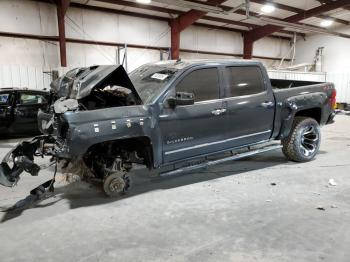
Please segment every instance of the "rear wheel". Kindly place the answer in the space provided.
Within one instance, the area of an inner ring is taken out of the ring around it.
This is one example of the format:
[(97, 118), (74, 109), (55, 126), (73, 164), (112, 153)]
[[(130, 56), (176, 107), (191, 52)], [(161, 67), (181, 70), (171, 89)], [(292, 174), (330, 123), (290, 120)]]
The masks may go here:
[(317, 121), (311, 118), (305, 117), (296, 117), (293, 124), (292, 129), (288, 137), (282, 140), (283, 152), (287, 159), (293, 161), (300, 162), (304, 162), (311, 161), (316, 155), (318, 153), (321, 141), (321, 136), (320, 127)]

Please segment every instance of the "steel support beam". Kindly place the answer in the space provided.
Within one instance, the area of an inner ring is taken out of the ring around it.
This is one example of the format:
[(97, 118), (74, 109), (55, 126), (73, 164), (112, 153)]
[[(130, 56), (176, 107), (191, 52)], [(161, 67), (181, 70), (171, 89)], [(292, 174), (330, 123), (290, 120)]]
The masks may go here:
[[(171, 28), (171, 58), (174, 59), (179, 59), (180, 55), (180, 33), (188, 27), (195, 23), (197, 20), (206, 15), (206, 12), (199, 11), (195, 10), (191, 10), (186, 13), (181, 15), (174, 19), (170, 20), (169, 24)], [(211, 4), (219, 5), (226, 1), (227, 0), (207, 0), (206, 4)]]
[(67, 65), (66, 46), (65, 24), (65, 15), (70, 3), (70, 0), (57, 0), (56, 5), (57, 3), (57, 9), (58, 29), (59, 37), (60, 57), (60, 62), (62, 67), (66, 67)]
[[(46, 36), (42, 35), (24, 34), (9, 32), (0, 32), (0, 37), (7, 37), (25, 39), (29, 39), (48, 42), (52, 44), (57, 45), (54, 43), (59, 41), (59, 36)], [(73, 43), (91, 45), (110, 46), (117, 47), (121, 47), (125, 46), (125, 43), (112, 42), (108, 42), (92, 40), (78, 39), (70, 38), (66, 38), (66, 43)], [(180, 49), (181, 52), (197, 53), (201, 54), (210, 55), (220, 55), (236, 57), (243, 57), (243, 54), (237, 53), (238, 54), (218, 52), (206, 51), (193, 50), (189, 49)], [(163, 46), (165, 47), (146, 46), (142, 45), (130, 44), (126, 45), (131, 48), (143, 49), (147, 49), (161, 51), (169, 51), (169, 47)], [(261, 59), (274, 60), (281, 60), (281, 57), (257, 56), (253, 56), (253, 58)], [(285, 61), (290, 61), (290, 59), (285, 59)]]
[(177, 19), (174, 19), (169, 22), (169, 23), (171, 30), (171, 59), (178, 59), (180, 56), (180, 27), (178, 23)]
[[(305, 10), (291, 6), (274, 2), (270, 0), (249, 0), (252, 2), (263, 5), (268, 3), (272, 4), (278, 9), (279, 9), (295, 13), (303, 13)], [(314, 16), (323, 19), (329, 19), (341, 24), (348, 25), (350, 25), (350, 23), (349, 21), (338, 18), (333, 17), (328, 15), (319, 14), (319, 15)], [(328, 3), (334, 2), (330, 0), (316, 0), (323, 4), (327, 2)]]
[[(182, 15), (186, 13), (177, 9), (173, 9), (157, 6), (140, 4), (135, 2), (131, 2), (122, 0), (95, 0), (100, 2), (113, 4), (130, 7), (149, 10), (163, 13), (167, 14)], [(204, 15), (200, 19), (204, 20), (222, 23), (225, 24), (236, 25), (246, 27), (249, 29), (254, 28), (259, 26), (254, 24), (241, 21), (237, 21), (235, 20)], [(218, 5), (213, 2), (215, 7), (216, 6), (220, 7), (228, 11), (233, 8), (221, 5)], [(235, 13), (240, 14), (244, 14), (245, 16), (245, 11), (241, 10), (236, 10)], [(294, 32), (283, 31), (279, 31), (282, 33), (290, 34)], [(78, 6), (80, 5), (72, 2), (71, 7)], [(194, 2), (198, 3), (198, 1), (186, 0), (190, 2)], [(214, 5), (210, 4), (206, 3), (208, 5)], [(158, 18), (155, 15), (154, 18)], [(90, 6), (85, 5), (86, 7)], [(222, 28), (225, 29), (225, 27)], [(202, 3), (204, 2), (199, 2)]]
[[(130, 16), (143, 18), (152, 19), (169, 22), (169, 18), (161, 16), (146, 14), (145, 13), (133, 12), (120, 9), (115, 9), (103, 7), (77, 3), (71, 1), (70, 7), (78, 8), (88, 10), (104, 12), (108, 13), (125, 15)], [(120, 5), (122, 5), (139, 9), (144, 9), (164, 13), (168, 14), (181, 15), (185, 13), (185, 12), (178, 10), (166, 8), (150, 5), (139, 4), (135, 2), (130, 2), (122, 0), (98, 0), (96, 1)], [(204, 20), (222, 23), (225, 25), (236, 25), (245, 27), (248, 29), (259, 27), (255, 24), (245, 22), (222, 18), (205, 15), (200, 19)], [(241, 33), (247, 31), (246, 29), (241, 29), (202, 23), (195, 22), (193, 25), (202, 26), (211, 29), (224, 30), (236, 32)], [(288, 36), (273, 35), (269, 37), (280, 39), (291, 40), (293, 35)], [(37, 2), (51, 3), (50, 0), (31, 0)], [(289, 31), (280, 30), (279, 33), (291, 34), (293, 32)], [(297, 34), (303, 37), (306, 36), (301, 33)], [(241, 10), (236, 11), (238, 14)]]
[(252, 59), (253, 49), (253, 42), (251, 38), (249, 36), (245, 35), (243, 37), (243, 59)]
[[(295, 23), (311, 17), (316, 16), (321, 14), (344, 6), (349, 5), (349, 0), (340, 0), (327, 4), (316, 7), (286, 18), (281, 21), (291, 23)], [(254, 43), (256, 41), (262, 38), (270, 35), (273, 33), (280, 31), (284, 27), (273, 25), (266, 25), (261, 27), (260, 27), (244, 33), (244, 39), (249, 39), (249, 41), (247, 40), (248, 44), (250, 40)], [(244, 48), (247, 53), (245, 51), (244, 54), (247, 58), (252, 56), (253, 48), (249, 49), (249, 45), (247, 45), (247, 49), (245, 46)]]

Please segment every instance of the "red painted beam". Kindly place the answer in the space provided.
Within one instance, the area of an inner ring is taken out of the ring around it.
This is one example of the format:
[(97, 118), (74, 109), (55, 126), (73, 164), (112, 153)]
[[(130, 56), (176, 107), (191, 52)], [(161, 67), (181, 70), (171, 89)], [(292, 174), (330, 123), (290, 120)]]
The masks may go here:
[[(349, 5), (350, 0), (339, 0), (328, 4), (321, 5), (317, 7), (313, 8), (289, 17), (283, 19), (284, 22), (295, 23), (308, 18), (339, 8), (344, 6)], [(244, 34), (244, 38), (249, 45), (250, 41), (254, 42), (262, 38), (270, 35), (273, 33), (280, 31), (284, 27), (272, 25), (266, 25), (261, 27), (254, 29)], [(249, 53), (250, 49), (249, 46), (245, 47), (244, 45), (244, 49), (248, 52), (244, 52), (246, 57), (252, 57), (252, 47), (251, 49), (251, 53)]]
[[(302, 20), (333, 10), (344, 6), (349, 4), (350, 0), (339, 0), (331, 3), (322, 5), (305, 11), (289, 17), (283, 19), (284, 22), (295, 23)], [(267, 25), (262, 27), (261, 27), (248, 32), (247, 34), (255, 41), (283, 29), (283, 27), (279, 26), (271, 25)]]
[[(140, 3), (126, 1), (122, 0), (95, 0), (100, 2), (114, 4), (131, 7), (140, 9), (144, 9), (163, 13), (170, 14), (182, 15), (186, 13), (184, 12), (176, 9), (172, 9), (158, 6), (150, 5), (138, 4)], [(209, 21), (220, 22), (218, 23), (237, 25), (249, 28), (251, 28), (258, 27), (254, 24), (235, 20), (204, 15), (201, 19)], [(224, 10), (228, 10), (232, 8), (227, 6), (222, 5), (218, 5), (214, 3), (214, 4), (206, 4), (213, 6), (213, 5), (219, 7), (223, 8)], [(234, 13), (242, 14), (242, 12), (243, 12), (245, 16), (245, 12), (243, 10), (238, 10)], [(203, 4), (203, 2), (196, 1), (192, 0), (187, 0), (189, 1)], [(72, 3), (71, 6), (81, 6), (80, 4)], [(289, 34), (292, 32), (288, 31), (281, 31), (281, 32)], [(100, 8), (102, 7), (97, 7), (91, 6), (90, 7), (96, 8)]]
[[(40, 41), (51, 42), (55, 42), (59, 41), (58, 36), (32, 35), (34, 34), (24, 34), (9, 32), (0, 32), (0, 37), (7, 37), (25, 39), (31, 39)], [(118, 46), (122, 47), (126, 44), (124, 43), (112, 42), (108, 42), (92, 40), (78, 39), (70, 38), (66, 38), (66, 43), (74, 43), (91, 45), (112, 46)], [(217, 52), (185, 49), (181, 49), (181, 52), (186, 52), (202, 54), (209, 55), (220, 55), (224, 56), (243, 57), (243, 54), (237, 54)], [(127, 44), (128, 47), (140, 49), (162, 50), (167, 51), (169, 47), (165, 47), (147, 46), (143, 45)], [(283, 58), (278, 57), (258, 56), (254, 56), (254, 58), (272, 60), (280, 60)], [(286, 59), (286, 61), (290, 61), (290, 59)], [(56, 43), (50, 43), (55, 44)]]
[(70, 4), (70, 0), (58, 0), (57, 3), (57, 8), (58, 28), (59, 36), (60, 56), (60, 60), (62, 68), (67, 66), (66, 45), (65, 25), (65, 15), (69, 5)]
[(180, 56), (180, 32), (181, 32), (179, 24), (177, 19), (174, 19), (169, 22), (169, 23), (171, 30), (171, 58), (174, 59), (178, 59)]
[[(182, 31), (191, 25), (196, 21), (207, 14), (206, 12), (199, 11), (195, 10), (191, 10), (186, 13), (179, 16), (177, 19), (180, 26), (180, 30)], [(213, 6), (217, 6), (227, 1), (228, 0), (207, 0), (207, 1), (203, 3), (209, 5)]]
[[(170, 20), (169, 24), (171, 28), (171, 55), (172, 59), (179, 59), (180, 53), (180, 33), (188, 27), (195, 23), (196, 21), (207, 14), (208, 13), (196, 10), (191, 10), (186, 13), (181, 15), (174, 19)], [(219, 5), (226, 1), (227, 0), (209, 0), (204, 3), (210, 5)]]
[(253, 47), (253, 43), (254, 43), (250, 37), (246, 35), (243, 35), (243, 59), (252, 59)]
[[(263, 5), (269, 3), (273, 4), (277, 9), (279, 9), (292, 12), (295, 13), (303, 13), (305, 10), (291, 6), (274, 2), (270, 0), (249, 0), (252, 2), (257, 3)], [(324, 15), (320, 14), (320, 15), (315, 16), (322, 19), (329, 19), (333, 20), (338, 23), (346, 25), (349, 25), (350, 23), (349, 21), (338, 18), (332, 17), (333, 16)], [(332, 2), (334, 1), (328, 0), (328, 2)], [(327, 1), (325, 0), (319, 0), (322, 1)]]

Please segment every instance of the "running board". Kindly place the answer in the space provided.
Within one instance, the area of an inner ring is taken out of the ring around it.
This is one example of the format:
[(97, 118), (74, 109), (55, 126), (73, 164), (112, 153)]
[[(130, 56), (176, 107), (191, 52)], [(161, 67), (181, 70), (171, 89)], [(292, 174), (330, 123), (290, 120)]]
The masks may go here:
[(187, 172), (202, 168), (203, 168), (214, 165), (219, 164), (226, 162), (240, 159), (258, 154), (282, 148), (282, 145), (272, 145), (264, 147), (258, 149), (242, 153), (238, 153), (232, 156), (220, 159), (209, 161), (195, 165), (189, 166), (166, 172), (160, 174), (160, 176), (168, 176), (177, 175), (184, 172)]

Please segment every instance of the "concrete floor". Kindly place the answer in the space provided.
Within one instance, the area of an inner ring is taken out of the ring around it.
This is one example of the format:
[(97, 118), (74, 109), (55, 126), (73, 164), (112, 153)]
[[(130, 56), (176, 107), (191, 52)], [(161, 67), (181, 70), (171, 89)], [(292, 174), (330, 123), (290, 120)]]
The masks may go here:
[[(61, 183), (53, 197), (24, 209), (0, 213), (0, 261), (145, 261), (308, 261), (349, 261), (350, 253), (350, 116), (338, 115), (335, 124), (323, 128), (323, 141), (320, 153), (315, 161), (302, 164), (287, 162), (280, 151), (273, 152), (243, 160), (222, 165), (184, 176), (151, 180), (136, 173), (132, 194), (118, 200), (106, 198), (103, 193), (94, 187), (82, 182), (65, 185)], [(49, 178), (51, 172), (46, 171), (38, 178), (23, 175), (18, 186), (12, 189), (0, 187), (0, 204), (2, 208), (8, 207), (25, 198), (31, 189)], [(0, 142), (0, 158), (4, 155), (17, 141), (11, 140)], [(327, 185), (331, 177), (336, 181), (336, 186)]]

